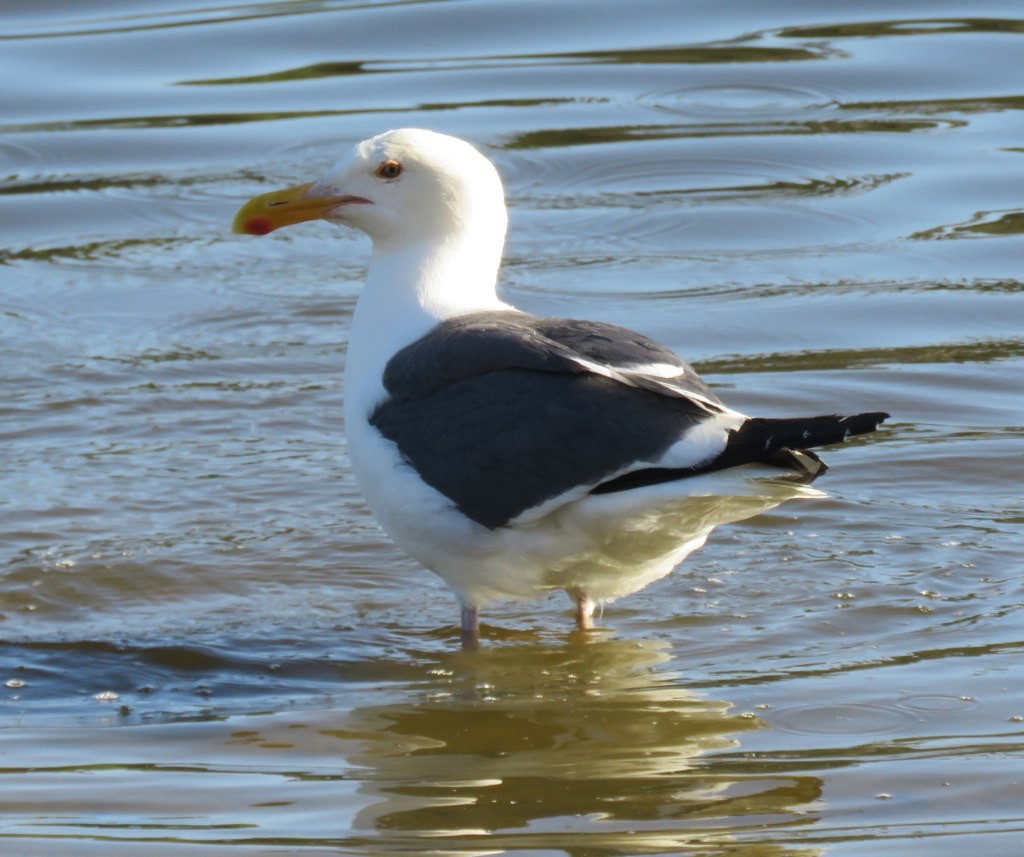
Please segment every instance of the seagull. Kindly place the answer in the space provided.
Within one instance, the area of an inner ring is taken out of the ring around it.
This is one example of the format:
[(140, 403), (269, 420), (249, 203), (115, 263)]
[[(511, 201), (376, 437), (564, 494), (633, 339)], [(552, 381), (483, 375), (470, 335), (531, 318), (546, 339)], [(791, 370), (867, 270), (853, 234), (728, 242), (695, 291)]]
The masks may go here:
[(428, 130), (403, 129), (384, 132), (354, 146), (332, 169), (314, 181), (255, 197), (241, 207), (233, 231), (257, 235), (316, 218), (362, 231), (372, 240), (372, 257), (352, 322), (346, 362), (344, 415), (352, 466), (370, 509), (395, 543), (446, 582), (461, 603), (461, 643), (467, 650), (478, 646), (480, 609), (499, 599), (528, 599), (563, 589), (575, 603), (577, 626), (591, 629), (595, 608), (638, 590), (672, 571), (720, 523), (747, 518), (792, 497), (823, 496), (808, 484), (827, 468), (811, 449), (874, 431), (889, 414), (879, 412), (794, 418), (751, 418), (727, 406), (687, 363), (666, 347), (632, 330), (603, 322), (530, 315), (499, 299), (496, 284), (507, 224), (503, 186), (494, 165), (468, 142)]

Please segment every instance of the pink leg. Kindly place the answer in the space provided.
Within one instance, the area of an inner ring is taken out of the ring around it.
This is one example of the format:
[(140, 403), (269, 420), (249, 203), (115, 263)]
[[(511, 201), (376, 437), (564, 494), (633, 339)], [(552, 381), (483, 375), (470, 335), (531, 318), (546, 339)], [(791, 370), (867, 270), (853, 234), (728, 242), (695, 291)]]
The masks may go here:
[(479, 648), (480, 639), (479, 616), (479, 607), (475, 605), (461, 605), (461, 643), (464, 651), (473, 651)]
[(576, 621), (577, 627), (581, 630), (589, 630), (593, 628), (593, 616), (596, 606), (593, 600), (589, 596), (584, 593), (579, 592), (573, 594), (576, 606)]

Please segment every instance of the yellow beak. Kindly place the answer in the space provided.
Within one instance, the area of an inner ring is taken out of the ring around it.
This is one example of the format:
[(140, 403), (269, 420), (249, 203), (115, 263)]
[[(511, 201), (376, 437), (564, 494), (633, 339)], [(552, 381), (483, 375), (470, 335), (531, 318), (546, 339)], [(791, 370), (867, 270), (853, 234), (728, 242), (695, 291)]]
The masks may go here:
[(320, 197), (307, 195), (313, 186), (311, 182), (260, 195), (245, 203), (235, 215), (232, 232), (256, 235), (264, 235), (278, 228), (305, 221), (322, 218), (331, 210), (341, 205), (354, 204), (369, 204), (370, 200), (355, 196)]

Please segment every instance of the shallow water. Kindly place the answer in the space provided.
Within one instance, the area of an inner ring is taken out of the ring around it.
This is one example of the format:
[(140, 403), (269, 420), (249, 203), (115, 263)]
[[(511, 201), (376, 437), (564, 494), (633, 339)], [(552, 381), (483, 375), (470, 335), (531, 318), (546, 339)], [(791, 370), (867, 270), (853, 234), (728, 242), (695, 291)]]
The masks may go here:
[[(1024, 835), (1021, 377), (1024, 361), (1021, 20), (1007, 3), (868, 2), (854, 8), (793, 3), (286, 2), (228, 5), (14, 0), (0, 10), (2, 233), (0, 247), (0, 731), (0, 851), (5, 855), (238, 854), (672, 854), (814, 855), (1019, 853)], [(574, 635), (565, 598), (490, 610), (481, 653), (456, 653), (455, 604), (440, 584), (392, 547), (366, 511), (347, 467), (341, 413), (345, 337), (369, 251), (365, 239), (314, 223), (259, 241), (228, 233), (233, 210), (254, 192), (314, 177), (347, 144), (393, 126), (426, 126), (475, 140), (500, 166), (511, 206), (503, 292), (526, 310), (604, 319), (642, 329), (689, 357), (734, 407), (767, 415), (886, 409), (895, 415), (880, 433), (828, 453), (827, 499), (799, 501), (720, 530), (673, 575), (606, 610), (598, 633)]]

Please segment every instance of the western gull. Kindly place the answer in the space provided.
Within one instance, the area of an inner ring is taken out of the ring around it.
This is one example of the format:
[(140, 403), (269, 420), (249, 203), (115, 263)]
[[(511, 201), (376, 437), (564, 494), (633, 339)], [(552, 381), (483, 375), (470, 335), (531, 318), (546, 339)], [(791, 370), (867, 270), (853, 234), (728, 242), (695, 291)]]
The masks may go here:
[(445, 581), (461, 603), (461, 639), (467, 649), (479, 643), (479, 609), (498, 598), (527, 598), (561, 588), (575, 601), (577, 625), (589, 629), (595, 606), (631, 593), (667, 574), (720, 523), (749, 517), (794, 496), (822, 495), (806, 485), (826, 467), (811, 449), (875, 430), (887, 413), (781, 419), (748, 417), (728, 407), (676, 353), (638, 333), (607, 323), (530, 315), (498, 299), (495, 285), (508, 221), (502, 184), (494, 165), (466, 141), (426, 130), (401, 128), (359, 143), (320, 179), (253, 198), (238, 211), (233, 231), (259, 235), (302, 221), (320, 219), (361, 230), (373, 241), (371, 264), (354, 313), (347, 355), (344, 415), (352, 465), (369, 507), (398, 545)]

